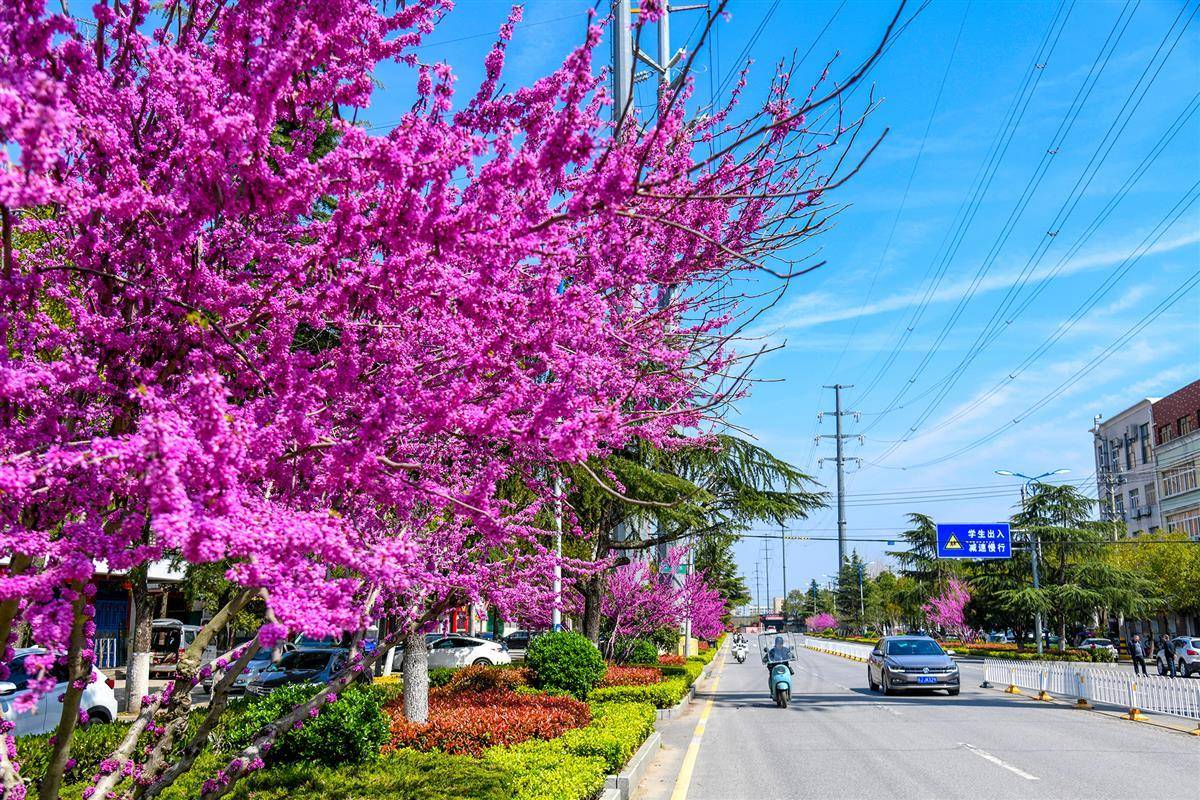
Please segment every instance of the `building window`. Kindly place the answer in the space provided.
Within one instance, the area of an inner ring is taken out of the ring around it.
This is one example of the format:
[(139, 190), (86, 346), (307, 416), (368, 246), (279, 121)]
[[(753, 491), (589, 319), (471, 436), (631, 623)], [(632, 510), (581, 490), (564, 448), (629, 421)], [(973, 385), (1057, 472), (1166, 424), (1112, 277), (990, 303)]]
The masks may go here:
[(1131, 515), (1135, 518), (1140, 518), (1142, 514), (1139, 501), (1139, 489), (1131, 489), (1129, 492), (1129, 504)]
[(1181, 436), (1188, 434), (1194, 429), (1194, 421), (1193, 416), (1190, 415), (1179, 418), (1177, 422), (1179, 434)]
[(1145, 502), (1146, 502), (1147, 511), (1151, 511), (1157, 501), (1155, 485), (1153, 483), (1144, 485)]
[(1141, 449), (1141, 457), (1143, 465), (1149, 464), (1152, 456), (1152, 449), (1151, 438), (1149, 428), (1149, 423), (1142, 423), (1139, 428), (1139, 437)]
[(1163, 470), (1162, 475), (1162, 494), (1163, 498), (1171, 497), (1197, 488), (1197, 477), (1195, 461), (1187, 464)]
[(1167, 516), (1166, 526), (1169, 532), (1183, 532), (1193, 539), (1200, 539), (1200, 507), (1198, 507)]
[(1133, 459), (1133, 452), (1132, 441), (1127, 436), (1124, 440), (1125, 462), (1125, 467), (1126, 471), (1132, 470), (1134, 466)]
[(1159, 443), (1162, 444), (1169, 442), (1174, 438), (1174, 433), (1173, 426), (1169, 424), (1160, 426), (1159, 431)]
[(1117, 494), (1115, 498), (1115, 509), (1118, 516), (1122, 519), (1128, 519), (1125, 512), (1124, 497), (1122, 494)]

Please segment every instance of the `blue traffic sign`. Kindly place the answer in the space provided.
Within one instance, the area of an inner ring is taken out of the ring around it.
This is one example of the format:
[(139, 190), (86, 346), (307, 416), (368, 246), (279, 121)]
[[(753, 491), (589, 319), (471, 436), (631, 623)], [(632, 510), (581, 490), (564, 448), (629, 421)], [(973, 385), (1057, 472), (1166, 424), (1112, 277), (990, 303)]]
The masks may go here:
[(1010, 559), (1012, 554), (1010, 525), (1006, 523), (964, 523), (962, 524), (937, 524), (937, 558), (954, 559)]

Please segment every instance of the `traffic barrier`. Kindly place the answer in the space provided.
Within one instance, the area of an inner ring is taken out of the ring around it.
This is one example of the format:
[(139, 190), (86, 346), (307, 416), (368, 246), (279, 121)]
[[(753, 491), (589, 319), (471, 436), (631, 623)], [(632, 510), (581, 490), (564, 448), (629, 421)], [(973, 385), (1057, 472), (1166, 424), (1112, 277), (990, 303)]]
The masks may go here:
[[(1088, 708), (1094, 703), (1128, 708), (1124, 717), (1135, 721), (1144, 720), (1146, 711), (1200, 721), (1200, 682), (1185, 678), (1173, 678), (1158, 676), (1134, 676), (1120, 671), (1071, 662), (1014, 662), (1004, 659), (984, 659), (985, 682), (1007, 682), (1009, 692), (1020, 693), (1021, 689), (1036, 690), (1038, 699), (1051, 699), (1053, 695), (1075, 699), (1077, 707)], [(1200, 735), (1200, 726), (1195, 734)]]
[(868, 645), (804, 637), (803, 642), (804, 646), (815, 651), (827, 653), (862, 662), (867, 661), (873, 648)]

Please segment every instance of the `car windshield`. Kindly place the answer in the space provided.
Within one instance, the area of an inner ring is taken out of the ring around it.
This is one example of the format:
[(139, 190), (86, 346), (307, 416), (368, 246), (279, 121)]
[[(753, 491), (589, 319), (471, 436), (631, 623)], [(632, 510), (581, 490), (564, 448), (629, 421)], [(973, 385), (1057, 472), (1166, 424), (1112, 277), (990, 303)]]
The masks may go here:
[(908, 656), (943, 655), (944, 651), (935, 641), (928, 639), (914, 639), (910, 640), (894, 640), (887, 643), (887, 654), (891, 656)]
[(152, 629), (151, 650), (156, 653), (170, 653), (175, 652), (179, 649), (181, 632), (179, 628), (156, 628)]
[(329, 652), (315, 652), (295, 651), (283, 656), (274, 668), (278, 670), (319, 670), (324, 668), (329, 658)]
[(29, 678), (24, 667), (24, 656), (9, 663), (9, 675), (6, 681), (14, 684), (18, 690), (26, 688)]

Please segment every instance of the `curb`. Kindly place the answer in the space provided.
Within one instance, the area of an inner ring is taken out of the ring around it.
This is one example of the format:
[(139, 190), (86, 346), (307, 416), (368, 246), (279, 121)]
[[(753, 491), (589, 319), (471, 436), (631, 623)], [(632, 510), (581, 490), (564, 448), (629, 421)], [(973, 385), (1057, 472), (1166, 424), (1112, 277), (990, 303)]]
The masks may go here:
[(637, 787), (649, 766), (653, 753), (661, 747), (661, 734), (655, 730), (642, 744), (626, 764), (620, 773), (606, 776), (606, 787), (599, 800), (628, 800), (632, 793), (633, 789)]

